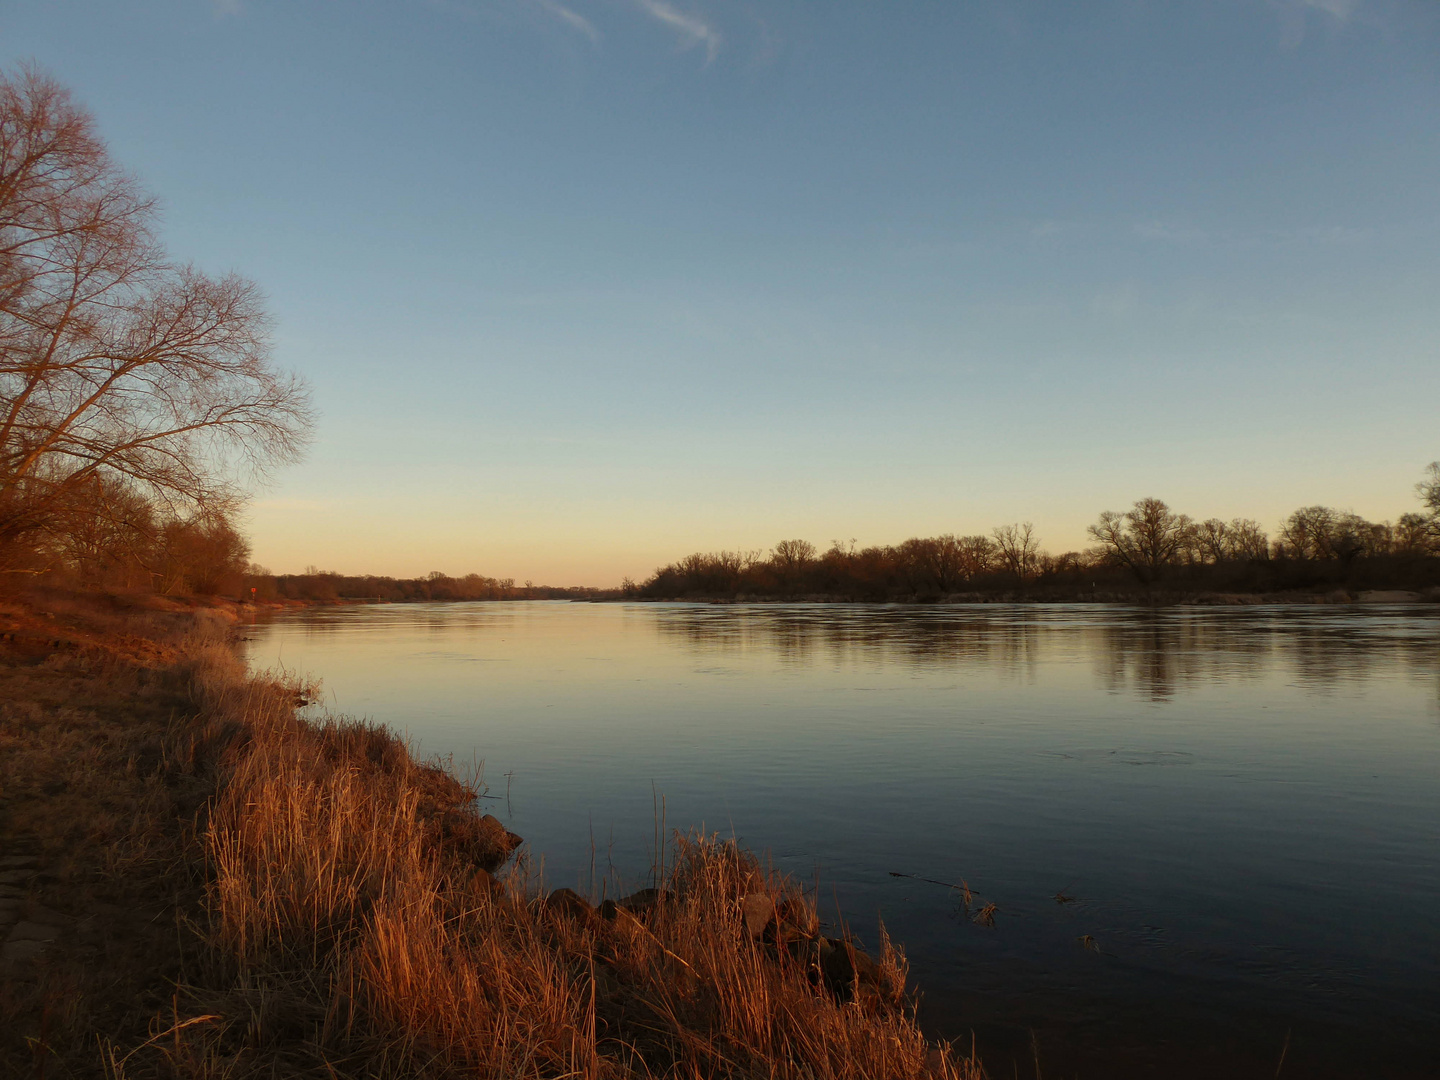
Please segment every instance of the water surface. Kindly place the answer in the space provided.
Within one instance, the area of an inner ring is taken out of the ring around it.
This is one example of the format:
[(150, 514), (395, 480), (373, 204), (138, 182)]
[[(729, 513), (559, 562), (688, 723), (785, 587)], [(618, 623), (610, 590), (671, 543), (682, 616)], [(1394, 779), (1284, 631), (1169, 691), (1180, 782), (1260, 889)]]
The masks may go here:
[[(1033, 1075), (1036, 1050), (1046, 1075), (1274, 1075), (1284, 1053), (1283, 1075), (1433, 1076), (1440, 1034), (1440, 607), (1286, 607), (1147, 610), (1083, 605), (939, 607), (506, 603), (319, 608), (277, 616), (252, 628), (251, 661), (321, 677), (329, 708), (385, 722), (464, 768), (483, 763), (490, 807), (543, 856), (549, 884), (589, 887), (608, 874), (639, 884), (650, 861), (659, 792), (668, 826), (732, 833), (802, 879), (819, 881), (825, 902), (873, 944), (878, 917), (906, 949), (931, 1033), (977, 1041), (995, 1075)], [(993, 927), (969, 918), (985, 903), (996, 904)], [(971, 888), (969, 915), (959, 891), (920, 878)]]

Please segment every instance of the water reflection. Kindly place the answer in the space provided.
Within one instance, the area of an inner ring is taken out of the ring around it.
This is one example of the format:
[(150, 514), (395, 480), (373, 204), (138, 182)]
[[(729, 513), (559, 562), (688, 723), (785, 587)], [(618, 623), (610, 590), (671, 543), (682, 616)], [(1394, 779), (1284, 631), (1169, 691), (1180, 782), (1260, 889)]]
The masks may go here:
[(878, 607), (747, 605), (658, 607), (657, 636), (698, 656), (772, 654), (789, 666), (879, 664), (982, 669), (1020, 682), (1032, 677), (1039, 663), (1087, 657), (1100, 686), (1161, 703), (1202, 684), (1247, 682), (1285, 671), (1300, 685), (1320, 690), (1394, 671), (1412, 677), (1438, 676), (1437, 611), (1428, 607), (1376, 611), (1330, 610), (1306, 606), (1229, 610), (1160, 609), (1077, 606)]

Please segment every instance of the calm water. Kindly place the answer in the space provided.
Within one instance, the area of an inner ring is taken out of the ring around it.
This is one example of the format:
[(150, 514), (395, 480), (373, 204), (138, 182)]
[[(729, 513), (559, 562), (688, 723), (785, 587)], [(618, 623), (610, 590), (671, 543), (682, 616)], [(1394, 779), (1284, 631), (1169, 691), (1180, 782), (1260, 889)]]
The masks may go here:
[[(931, 1033), (977, 1040), (995, 1075), (1033, 1075), (1036, 1049), (1045, 1075), (1256, 1075), (1313, 1075), (1436, 1076), (1440, 1039), (1440, 608), (1280, 607), (1160, 611), (1084, 606), (917, 607), (634, 605), (519, 603), (326, 608), (281, 615), (252, 629), (251, 662), (320, 676), (331, 709), (383, 721), (464, 767), (483, 760), (489, 807), (543, 855), (550, 885), (587, 885), (610, 871), (638, 883), (648, 867), (659, 791), (669, 826), (731, 832), (821, 890), (865, 940), (874, 942), (877, 915), (905, 946)], [(998, 905), (992, 928), (968, 919), (956, 891), (918, 878), (969, 885), (976, 902)]]

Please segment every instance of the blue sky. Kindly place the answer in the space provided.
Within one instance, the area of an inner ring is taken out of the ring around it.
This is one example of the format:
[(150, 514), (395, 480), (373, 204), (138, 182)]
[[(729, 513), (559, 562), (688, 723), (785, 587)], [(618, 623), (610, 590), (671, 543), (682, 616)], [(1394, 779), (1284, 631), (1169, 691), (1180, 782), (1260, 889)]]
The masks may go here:
[(256, 559), (278, 570), (471, 571), (558, 583), (612, 583), (699, 548), (767, 548), (783, 537), (880, 542), (1031, 520), (1051, 551), (1079, 548), (1095, 515), (1153, 493), (1194, 516), (1278, 518), (1316, 501), (1387, 519), (1415, 507), (1411, 487), (1440, 447), (1440, 2), (1392, 0), (1028, 3), (721, 3), (716, 0), (238, 0), (127, 4), (9, 0), (0, 6), (0, 63), (30, 60), (74, 89), (121, 160), (161, 198), (170, 249), (210, 271), (238, 270), (262, 284), (276, 318), (275, 359), (311, 381), (323, 418), (308, 462), (283, 472), (249, 510)]

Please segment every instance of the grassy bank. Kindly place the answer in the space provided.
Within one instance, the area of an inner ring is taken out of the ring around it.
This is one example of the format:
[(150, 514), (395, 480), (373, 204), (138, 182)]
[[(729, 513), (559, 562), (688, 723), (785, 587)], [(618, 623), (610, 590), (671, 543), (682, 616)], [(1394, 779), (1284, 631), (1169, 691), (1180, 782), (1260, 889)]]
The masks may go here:
[(676, 838), (650, 890), (597, 905), (564, 889), (545, 897), (501, 824), (475, 810), (475, 792), (440, 768), (420, 763), (385, 729), (335, 718), (310, 723), (296, 716), (297, 687), (246, 673), (229, 644), (231, 617), (222, 610), (42, 594), (0, 606), (0, 856), (4, 856), (4, 977), (0, 1013), (17, 1018), (0, 1036), (0, 1072), (7, 1076), (206, 1077), (979, 1077), (977, 1063), (926, 1042), (912, 1020), (902, 955), (887, 945), (872, 960), (844, 940), (822, 936), (811, 899), (732, 844), (705, 837)]

